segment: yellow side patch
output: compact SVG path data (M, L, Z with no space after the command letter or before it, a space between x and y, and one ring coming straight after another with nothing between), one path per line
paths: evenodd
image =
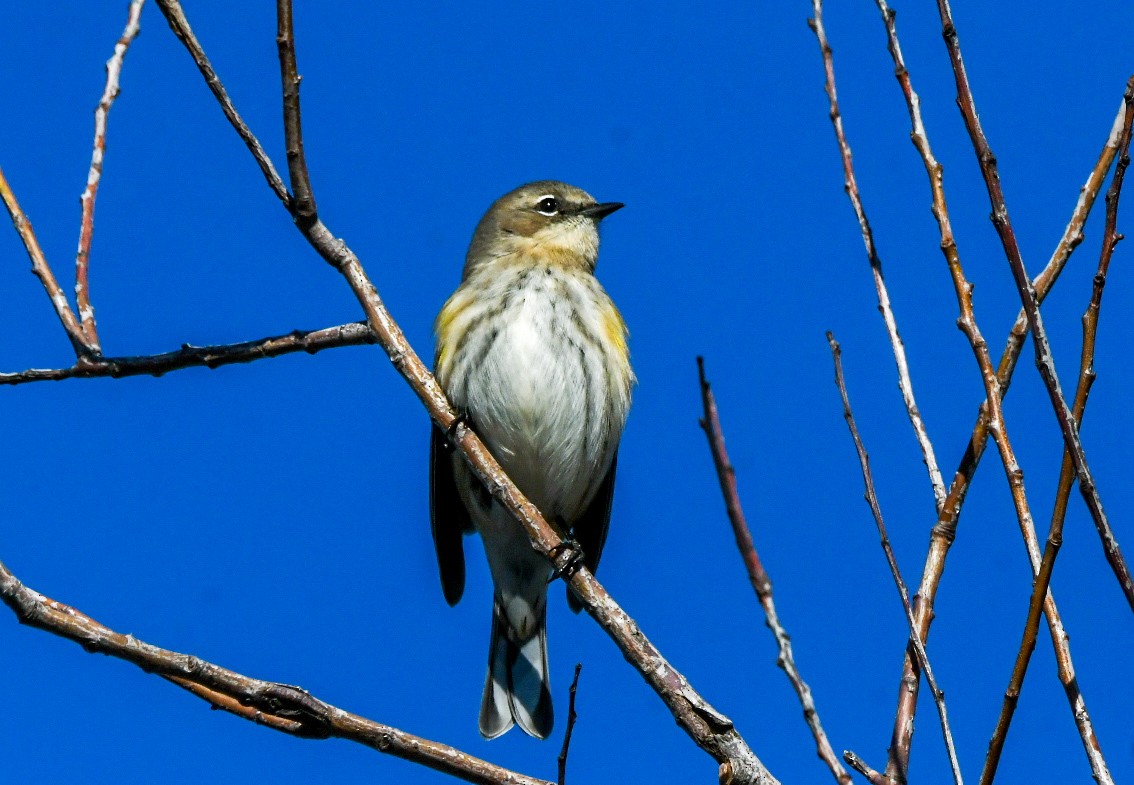
M437 353L435 359L435 373L443 381L447 374L447 364L451 357L452 349L461 343L466 326L460 322L460 318L472 302L465 292L458 291L445 303L436 320L434 327L434 331L437 338Z
M624 321L616 307L611 302L610 307L604 310L602 325L605 339L616 347L619 353L625 358L627 351L627 342L628 330Z

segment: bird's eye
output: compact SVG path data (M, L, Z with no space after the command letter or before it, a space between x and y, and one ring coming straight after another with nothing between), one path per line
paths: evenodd
M560 209L559 201L554 196L548 195L540 198L536 205L536 211L547 216L552 216L557 214Z

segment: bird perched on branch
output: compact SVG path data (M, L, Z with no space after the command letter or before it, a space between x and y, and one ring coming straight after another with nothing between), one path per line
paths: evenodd
M597 568L609 524L618 446L628 410L634 377L629 362L627 330L619 312L594 276L601 220L624 205L616 202L600 203L578 188L554 180L527 184L497 199L476 227L466 258L462 281L436 318L435 374L450 400L520 489L565 539L573 539L582 552L582 562L592 573ZM430 485L432 529L444 596L452 606L462 597L465 579L462 534L475 530L481 534L494 584L494 605L487 677L479 717L480 733L491 740L517 724L528 734L543 740L554 725L546 651L546 595L553 568L533 547L520 523L483 487L460 454L452 450L444 432L435 425L432 432ZM582 606L568 588L568 602L576 613Z

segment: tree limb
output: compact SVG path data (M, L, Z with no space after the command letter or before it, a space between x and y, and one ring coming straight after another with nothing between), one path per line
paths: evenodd
M962 506L992 429L990 398L986 398L953 480L942 512L931 531L931 540L919 588L913 604L924 640L933 619L933 608L948 552L954 538ZM933 156L922 119L919 100L903 58L895 24L895 12L882 0L876 0L887 33L888 47L895 65L895 76L903 93L911 121L911 138L926 167L933 196L933 211L939 225L943 251L955 250L944 196L942 168ZM1116 154L1124 113L1121 106L1103 149L1082 190L1064 232L1047 266L1033 282L1040 301L1049 293L1076 247L1083 241L1083 227L1105 179L1105 175ZM915 658L906 652L887 772L891 781L905 781L919 688L919 675ZM1050 592L1044 602L1059 671L1084 745L1094 738L1090 717L1074 677L1067 637ZM1006 394L1030 326L1023 309L1012 328L995 374L1000 400ZM1040 557L1033 530L1030 538L1024 534L1035 569Z
M1039 299L1025 268L1008 212L999 177L997 163L981 126L960 49L959 41L948 0L937 0L943 35L955 77L958 104L984 179L992 208L992 222L1002 243L1032 334L1037 366L1055 412L1069 454L1078 477L1080 490L1102 541L1104 552L1130 607L1134 611L1134 580L1127 566L1106 515L1088 464L1075 420L1060 387L1052 353L1039 308Z
M687 734L719 763L722 782L768 785L777 782L755 755L727 717L716 711L662 655L587 569L570 570L571 552L560 547L562 539L510 480L471 429L462 422L455 422L456 415L437 383L389 313L357 257L341 239L335 237L316 214L300 215L297 203L289 198L284 203L296 220L297 227L320 256L344 276L358 300L378 341L401 376L407 381L436 424L449 432L452 441L490 492L518 519L537 551L549 559L595 619L664 702ZM299 79L295 63L290 4L279 0L277 10L280 26L277 36L285 101L285 132L293 190L310 194L309 178L298 151L300 122L298 93L291 94ZM228 117L257 159L277 197L282 192L271 175L275 173L255 138L239 118L191 31L177 0L158 0L158 4L174 32L187 48Z
M980 781L981 785L992 785L1009 728L1016 708L1031 656L1034 651L1043 604L1061 544L1063 528L1070 492L1076 476L1069 452L1065 448L1049 532L1038 574L1034 582L1023 637L1004 698L997 724L990 742ZM1078 428L1081 426L1089 393L1096 376L1093 366L1094 352L1102 294L1114 249L1123 236L1117 233L1117 210L1125 173L1128 165L1134 107L1134 77L1131 77L1124 94L1125 118L1121 136L1119 156L1111 186L1106 197L1107 214L1098 269L1095 276L1091 299L1083 318L1083 337L1079 377L1072 411ZM1096 739L1087 753L1091 756L1097 748ZM1074 680L1072 670L1066 683Z
M16 385L39 381L56 381L75 378L123 377L141 375L161 376L166 373L186 368L203 366L213 369L225 365L250 362L261 359L302 351L312 354L332 348L376 343L376 339L365 322L356 322L310 331L295 330L288 334L239 343L198 347L186 344L181 349L156 355L113 357L102 356L81 360L72 367L53 369L32 369L15 373L0 373L0 385Z
M130 635L115 632L72 607L55 601L25 586L0 561L0 598L16 615L20 622L79 643L86 651L112 656L135 664L143 670L160 675L220 709L278 731L306 738L342 738L480 785L553 785L546 781L519 774L474 757L442 743L425 739L353 714L317 699L300 688L251 678L194 657L153 646Z

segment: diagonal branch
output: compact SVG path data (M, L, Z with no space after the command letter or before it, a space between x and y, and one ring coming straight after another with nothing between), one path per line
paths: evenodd
M950 545L954 539L961 509L992 429L991 409L987 401L982 405L972 435L955 474L943 510L931 532L931 541L914 606L923 638L927 636L933 617L933 607ZM882 0L876 0L887 32L889 49L895 65L895 75L904 95L911 121L911 138L923 159L929 178L944 250L952 241L943 187L943 170L932 154L920 112L920 102L903 59L895 25L895 12ZM1050 291L1072 253L1083 240L1082 229L1116 153L1124 112L1121 106L1102 151L1080 194L1070 220L1049 263L1034 281L1037 295L1041 301ZM1096 771L1105 771L1089 715L1075 679L1067 637L1050 593L1045 598L1045 608L1061 681L1064 686L1081 738ZM891 780L905 780L917 702L919 679L916 661L906 652L887 774ZM1006 394L1029 328L1025 312L1021 310L1011 331L996 373L1001 399ZM1038 549L1025 532L1034 569L1039 565Z
M436 381L393 320L358 259L342 240L334 236L317 215L301 216L288 198L284 204L295 217L297 226L318 254L345 277L359 302L378 341L401 376L407 381L436 423L445 430L485 486L521 524L536 550L551 561L590 613L669 708L681 728L720 764L720 778L736 785L776 782L727 718L715 710L661 654L587 569L569 570L572 554L552 527L514 485L466 423L460 422ZM167 20L195 60L225 112L255 156L262 149L236 113L196 39L192 35L177 0L157 0ZM285 92L298 83L293 37L288 27L291 17L290 4L282 0L276 6L281 28L277 36ZM300 146L295 132L300 128L298 93L286 106L285 128L287 149L296 152ZM289 155L289 167L296 192L310 182L300 157ZM270 161L256 157L277 197L281 192L267 172Z
M16 197L0 168L0 196L31 261L33 274L39 279L47 294L80 362L91 357L96 353L86 342L81 326L70 306L66 296L54 275L40 246L31 223L20 206Z
M311 355L327 349L377 343L376 339L365 322L355 322L313 331L296 330L288 334L239 343L198 347L186 344L181 349L161 354L144 356L108 357L102 356L82 361L71 367L55 369L33 369L16 373L0 373L0 385L16 385L39 381L56 381L74 378L121 377L140 375L160 376L166 373L191 367L206 367L213 369L226 365L253 361L303 351Z
M15 613L20 622L79 643L87 652L104 654L133 663L145 671L158 674L218 708L258 724L303 738L342 738L403 759L420 764L471 783L486 785L553 785L548 782L507 770L444 744L418 737L345 711L317 699L300 688L251 678L191 656L163 649L109 629L74 608L44 596L26 587L0 562L0 599Z
M82 214L76 261L76 304L85 341L96 352L100 352L96 321L90 299L89 282L89 259L91 243L93 238L95 202L101 179L106 143L107 123L109 112L120 91L119 84L120 75L127 50L140 31L140 16L145 0L131 0L128 11L128 19L123 32L106 64L107 81L95 111L95 129L91 162L85 187L81 198Z
M764 611L767 625L772 632L779 649L777 664L783 669L800 701L805 719L816 743L818 757L824 762L840 785L849 785L852 779L839 762L824 731L809 687L800 674L795 664L790 637L780 621L774 602L772 583L757 552L742 508L736 483L735 471L729 459L715 399L705 375L703 358L697 357L698 370L704 414L699 424L706 434L734 535L751 584Z
M292 212L292 198L270 159L260 143L242 119L192 30L178 0L168 0L158 4L173 33L181 42L194 61L225 115L252 155L272 191L288 211Z
M933 617L933 607L949 548L954 538L961 509L971 481L984 451L989 434L987 407L982 407L972 434L931 535L930 545L918 590L913 603L921 634L927 636ZM1123 112L1121 108L1096 164L1083 187L1070 219L1053 255L1034 283L1041 302L1050 291L1076 247L1082 242L1084 225L1116 153ZM916 660L907 649L892 741L890 770L895 777L907 767L917 701L919 673ZM897 37L893 12L881 0L878 4L887 30L889 48L895 64L895 74L907 101L915 136L924 134L917 94L913 91ZM1084 740L1094 736L1078 689L1061 625L1057 616L1051 630L1060 666L1060 673ZM997 370L1002 396L1006 393L1029 328L1026 313L1022 309L1010 333ZM846 759L872 782L893 781L871 769L854 755Z
M825 89L830 107L829 113L840 152L844 171L844 187L859 224L874 282L880 311L889 337L897 368L899 387L930 478L936 509L939 514L946 497L945 487L933 448L915 399L904 344L900 336L883 275L882 264L860 194L853 166L852 152L846 137L838 104L833 57L823 24L823 11L822 0L812 0L813 16L807 23L818 39L825 72Z
M962 57L957 33L948 0L937 0L938 10L958 92L957 101L976 154L992 207L992 222L1001 241L1032 332L1037 366L1054 409L1069 454L1079 480L1079 488L1101 538L1105 555L1132 610L1134 610L1134 582L1110 526L1088 464L1074 417L1061 390L1035 289L1027 274L1009 216L999 177L997 163L981 126Z
M1038 575L1034 583L1023 637L981 775L981 785L992 785L1008 730L1014 714L1032 653L1035 647L1043 601L1050 583L1055 561L1062 543L1062 534L1068 500L1076 476L1070 455L1065 448L1050 529ZM1077 425L1081 426L1090 390L1096 376L1093 366L1094 350L1103 291L1114 249L1123 236L1117 233L1117 212L1124 176L1129 163L1129 151L1134 113L1134 76L1128 81L1124 99L1126 117L1122 131L1119 156L1111 186L1106 197L1107 213L1099 264L1094 280L1091 299L1083 316L1083 337L1079 378L1073 405L1073 413Z
M868 454L860 437L850 404L841 361L841 348L829 330L826 335L833 357L836 383L842 400L844 416L858 455L865 488L865 498L870 508L878 530L883 550L900 596L910 632L910 644L914 650L920 667L924 673L938 710L945 744L955 784L962 785L962 778L944 698L944 693L938 686L930 664L925 646L917 629L906 585L902 578L890 543L875 489Z

